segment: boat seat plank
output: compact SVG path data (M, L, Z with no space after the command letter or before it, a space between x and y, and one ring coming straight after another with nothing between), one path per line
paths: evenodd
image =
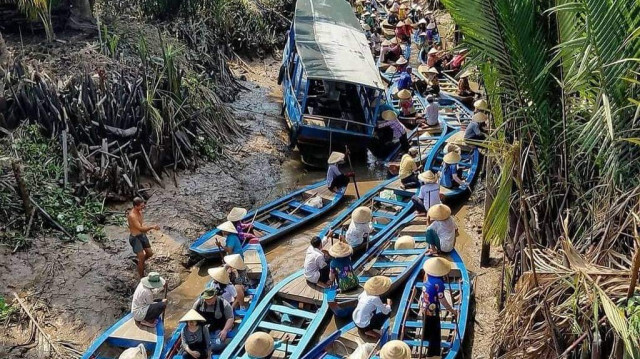
M269 215L276 217L295 223L300 222L302 218L295 215L291 215L287 213L283 212L279 210L274 210L268 213L271 214Z
M319 196L323 199L329 201L333 201L335 197L336 193L335 193L331 191L325 186L320 186L320 187L313 189L308 190L303 193L307 194L310 197Z
M280 331L283 332L296 334L301 336L305 334L307 330L300 328L271 322L265 321L263 321L258 324L258 327L265 329L272 330Z
M257 229L264 232L271 233L269 234L275 233L279 230L278 229L270 226L258 221L254 221L253 226Z
M271 311L272 310L283 314L287 314L307 319L311 320L314 319L316 314L314 313L298 309L292 308L290 308L286 306L274 304L270 306Z
M219 241L221 246L225 246L226 242L226 238L217 234L215 234L199 246L198 248L203 249L217 249L218 247L216 243L216 239Z
M374 263L371 268L382 268L401 267L407 267L413 264L413 261L379 261L375 263Z
M387 199L380 197L375 197L374 200L375 201L382 203L400 206L403 207L407 204L407 203L389 199Z
M293 210L298 209L311 213L317 213L321 210L318 208L312 207L298 201L289 201L289 206L294 208L295 209Z
M427 339L422 342L422 344L420 340L402 340L406 343L411 347L419 347L422 345L425 350L428 348L428 343ZM441 347L443 348L447 348L447 349L451 348L451 343L447 341L442 341L441 343Z
M387 249L382 252L382 255L390 256L395 255L408 255L406 256L413 255L417 255L421 254L424 250L425 249L403 249L397 250L391 249Z
M404 326L411 328L422 328L423 323L421 319L416 321L405 321ZM455 330L456 326L456 324L455 323L447 322L441 322L440 325L441 325L441 329L454 330Z
M395 217L395 216L396 215L386 211L374 211L372 214L373 217L382 217L392 219Z
M112 338L128 339L135 340L143 342L156 343L156 332L155 328L143 326L138 323L132 318L114 331L110 336Z

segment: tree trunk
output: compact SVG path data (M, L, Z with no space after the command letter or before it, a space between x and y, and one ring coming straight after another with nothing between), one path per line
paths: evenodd
M94 1L90 0L71 0L71 15L68 21L67 26L73 29L85 31L92 30L97 30L96 24L96 20L93 15L93 7Z

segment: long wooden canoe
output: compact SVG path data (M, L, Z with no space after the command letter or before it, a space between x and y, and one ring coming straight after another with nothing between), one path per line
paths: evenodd
M465 144L464 139L464 132L460 129L453 129L438 142L425 163L425 169L429 169L435 172L440 172L442 169L445 146L450 143L458 145L461 149L461 159L457 166L462 169L462 174L461 179L465 180L469 186L463 186L455 187L451 189L440 186L440 193L445 197L445 201L453 201L470 193L470 185L475 182L478 172L478 168L480 164L480 154L477 147Z
M253 223L254 233L260 238L260 244L264 245L291 232L299 227L323 216L340 202L344 195L344 189L337 193L331 192L326 185L326 181L321 181L288 194L253 211L249 212L243 221L251 222L257 211L257 215ZM216 239L224 245L225 238L219 235L219 230L214 228L200 236L190 247L191 251L203 257L211 257L219 253L220 249L216 244ZM318 197L322 199L323 207L318 209L307 204L312 197Z
M338 359L347 358L357 350L360 345L368 344L379 349L379 342L365 335L360 335L359 331L354 322L351 321L325 338L321 339L319 343L307 352L302 359ZM382 335L380 342L386 342L390 334L389 329L389 320L387 320L381 329Z
M250 243L244 250L244 261L247 266L247 276L256 284L252 284L245 295L246 309L234 309L235 326L229 334L229 338L233 338L241 327L246 324L248 318L253 312L257 306L264 291L266 285L268 274L268 267L266 257L261 244ZM168 359L182 359L183 355L181 348L181 333L186 323L180 323L172 335L167 344L163 358ZM221 358L221 355L213 354L212 359Z
M467 270L459 254L455 250L445 257L453 263L453 268L445 280L445 296L459 312L459 317L455 318L444 307L440 313L441 325L441 357L445 359L453 359L461 350L461 345L465 334L469 312L470 294L470 282ZM418 314L419 308L419 299L422 292L424 275L421 263L413 272L404 290L391 332L390 340L402 340L412 348L412 358L425 358L428 345L428 341L421 341L422 319ZM424 260L429 259L425 256Z
M283 358L294 359L300 358L318 330L328 311L328 305L325 299L318 305L292 301L282 297L280 292L282 288L298 278L303 277L303 269L294 273L273 287L255 309L223 352L221 358L229 359L246 358L247 356L244 350L244 343L253 332L261 331L269 333L278 344L272 358Z
M336 289L332 288L326 291L329 307L337 317L344 317L350 315L357 304L358 297L363 291L362 285L370 278L374 276L385 276L390 278L392 282L390 289L387 293L391 293L403 284L416 266L420 263L428 247L425 241L426 223L424 217L416 217L415 213L408 216L385 235L385 240L380 241L366 252L354 265L354 270L358 275L359 281L361 286L351 291L339 294ZM393 248L398 238L405 235L413 237L416 242L415 248L397 250Z
M164 344L164 324L162 319L159 319L154 329L141 325L134 320L132 313L129 313L99 336L89 347L82 356L82 359L117 359L124 350L138 346L140 344L144 345L149 358L154 359L160 359Z

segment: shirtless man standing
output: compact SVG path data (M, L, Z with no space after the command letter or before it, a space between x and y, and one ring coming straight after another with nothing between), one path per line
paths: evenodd
M137 256L138 261L137 266L138 273L140 278L144 278L144 268L146 259L150 258L153 254L151 249L149 240L145 234L150 230L158 230L161 228L157 225L149 226L144 226L143 221L143 211L146 205L144 200L138 196L133 199L133 208L128 214L127 218L130 232L129 242L132 247L133 251Z

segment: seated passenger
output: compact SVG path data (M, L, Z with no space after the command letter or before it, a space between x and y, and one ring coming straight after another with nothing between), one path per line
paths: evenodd
M460 154L456 152L450 152L445 154L443 160L443 168L441 174L440 181L440 185L446 188L452 189L458 186L465 186L466 182L459 177L457 164L458 164L461 158Z
M248 276L247 269L248 269L241 256L237 254L228 255L223 258L230 281L230 285L234 286L236 293L234 300L231 304L233 308L245 309L245 294L251 285L251 281Z
M358 303L352 315L352 318L357 328L366 335L376 339L380 338L380 333L378 333L384 323L389 318L392 303L390 299L386 299L386 304L383 304L380 296L385 294L389 289L391 285L391 279L383 276L374 276L366 281L364 285L364 291L358 297Z
M468 79L469 75L469 71L465 71L462 75L461 73L458 83L457 91L456 92L458 96L464 96L462 97L470 96L474 96L475 92L471 90L470 85Z
M465 130L464 137L465 140L473 140L482 141L486 139L486 135L483 131L484 127L486 126L487 116L485 113L478 112L473 115L472 120L467 126Z
M154 295L159 294L161 288L166 287L166 281L156 272L150 272L148 276L142 278L139 283L133 295L131 310L134 320L144 326L150 327L154 328L159 318L164 311L167 305L167 299L154 299Z
M427 220L426 241L429 245L428 254L449 253L454 249L457 232L457 228L455 222L451 217L451 211L449 207L443 204L437 204L428 209Z
M433 206L441 203L440 192L440 188L436 174L429 170L418 175L418 178L421 184L420 189L418 194L413 196L411 199L415 206L419 216L426 215L428 210Z
M212 279L211 283L210 283L208 288L215 288L220 290L220 295L230 304L235 302L237 296L237 292L235 286L231 284L230 278L227 270L223 267L217 267L215 268L209 268L208 273Z
M418 170L415 157L418 155L418 147L411 147L408 152L402 156L399 167L399 172L398 174L401 181L402 186L404 189L417 188L419 185L417 172Z
M208 288L203 292L194 304L192 308L205 319L205 323L208 327L210 339L210 350L214 353L219 353L223 351L228 342L228 333L232 330L234 323L234 317L233 310L230 303L223 299L221 295L222 290L218 288Z
M275 349L280 348L282 345L281 341L275 342L272 336L267 333L263 332L255 332L248 337L244 345L245 351L249 359L270 359Z
M350 256L352 255L353 251L352 247L341 239L331 246L328 252L333 259L330 262L330 283L337 283L340 292L346 292L355 288L358 287L359 283L358 277L353 270Z
M210 337L208 328L205 324L205 318L192 308L178 321L181 322L187 322L180 333L181 337L181 348L184 353L181 357L187 359L206 358L210 358L212 353L210 346Z
M372 217L372 213L370 207L362 206L357 208L353 211L352 218L346 233L345 238L346 242L353 248L357 248L368 242L369 236L373 230ZM364 246L365 250L368 246Z
M413 97L411 91L404 89L406 90L401 90L396 94L399 100L399 104L401 111L401 115L407 117L411 117L415 115L416 111L413 104Z

